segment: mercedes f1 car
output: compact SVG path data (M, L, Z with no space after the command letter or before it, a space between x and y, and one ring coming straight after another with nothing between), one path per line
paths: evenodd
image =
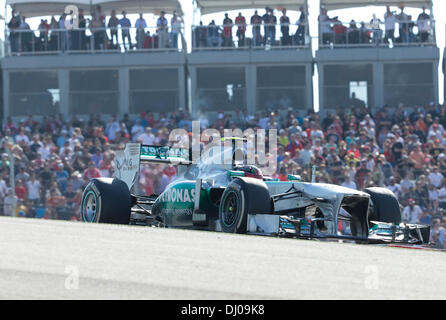
M222 159L229 155L234 160L236 151L233 143L232 147L213 148L202 154L200 163L193 163L190 149L132 144L127 144L125 149L116 153L116 177L92 179L84 190L81 205L82 221L89 222L124 224L141 224L151 226L174 228L184 228L235 233L279 236L310 239L342 239L355 241L361 243L383 243L428 244L430 232L429 226L402 223L401 209L397 199L390 190L383 188L367 188L363 192L336 185L301 181L300 176L288 175L288 181L279 181L263 176L259 168L234 161L226 165ZM166 187L165 191L158 195L136 195L130 192L138 178L141 163L172 163L178 166L178 177Z

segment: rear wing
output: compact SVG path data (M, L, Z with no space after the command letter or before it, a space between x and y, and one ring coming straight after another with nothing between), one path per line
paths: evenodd
M190 149L178 148L162 146L154 146L142 145L138 143L127 143L125 149L116 151L115 166L116 164L115 177L125 182L130 190L138 178L140 163L163 163L175 165L188 165L192 163L192 153Z
M167 163L177 165L188 165L192 163L192 153L190 149L169 147L165 146L154 146L140 145L140 161L144 163Z

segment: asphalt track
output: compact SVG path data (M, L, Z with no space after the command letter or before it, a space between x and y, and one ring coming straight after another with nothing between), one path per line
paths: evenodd
M133 226L122 226L0 217L0 299L264 299L446 299L446 252L382 247L344 243L311 241L181 230L163 229Z

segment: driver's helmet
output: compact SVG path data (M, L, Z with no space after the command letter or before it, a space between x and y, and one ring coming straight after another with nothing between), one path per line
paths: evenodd
M245 177L250 177L259 179L263 179L263 175L261 170L257 167L252 165L245 165L241 166L237 166L233 169L237 171L242 171L245 173Z

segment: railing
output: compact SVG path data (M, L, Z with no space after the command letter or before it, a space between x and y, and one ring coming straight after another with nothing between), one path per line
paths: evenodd
M166 51L181 52L186 51L185 42L183 38L183 27L177 31L167 30L160 30L156 27L139 28L131 27L102 28L77 28L70 30L65 29L33 30L20 29L10 30L6 30L5 38L5 55L9 56L24 55L68 53L93 53L116 52L159 51Z
M268 50L270 49L311 48L311 42L306 24L297 25L295 24L254 24L256 25L247 24L241 25L234 24L230 25L200 25L192 27L192 51L207 50L244 49L263 49Z
M369 23L346 22L332 21L320 22L319 35L319 48L337 48L360 47L391 47L426 46L436 46L435 20L427 20L424 25L419 27L416 21L398 21L395 25L393 32L385 30L385 23L380 21Z

